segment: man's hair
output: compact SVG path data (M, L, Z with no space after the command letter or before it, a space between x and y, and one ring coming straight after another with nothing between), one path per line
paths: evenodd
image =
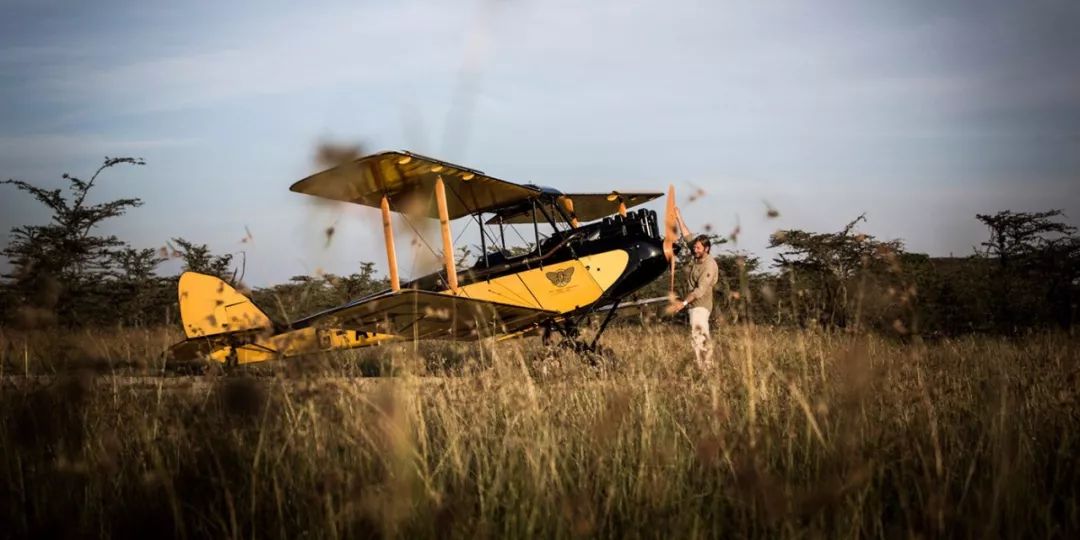
M710 252L711 245L711 241L708 235L702 234L694 238L693 243L701 243L706 252Z

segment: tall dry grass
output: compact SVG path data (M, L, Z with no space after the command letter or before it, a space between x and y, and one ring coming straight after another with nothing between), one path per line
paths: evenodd
M702 373L693 364L685 327L649 325L615 328L604 338L620 360L596 369L566 355L552 355L533 340L500 343L401 345L273 364L246 376L158 377L160 352L173 336L163 331L90 332L65 337L4 333L0 417L0 521L4 535L126 536L158 533L181 537L558 537L591 536L753 537L1070 536L1080 532L1080 423L1080 359L1075 338L1043 333L1016 340L972 336L926 343L866 335L744 327L725 327L715 335L716 366ZM71 342L84 342L92 370L81 371ZM394 377L359 378L377 369Z

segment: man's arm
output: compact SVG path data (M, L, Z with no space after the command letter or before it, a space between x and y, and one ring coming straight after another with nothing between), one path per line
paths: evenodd
M679 227L680 238L678 239L687 244L690 240L692 235L689 229L685 223L678 208L676 206L675 213L676 221Z

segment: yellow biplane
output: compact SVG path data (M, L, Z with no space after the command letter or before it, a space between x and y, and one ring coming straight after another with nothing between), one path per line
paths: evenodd
M292 184L291 191L381 209L390 289L288 323L272 320L264 311L224 281L212 276L186 271L179 280L179 306L186 339L171 348L171 358L181 362L204 358L232 366L323 351L370 346L392 341L428 339L474 340L486 337L503 338L538 333L563 336L562 342L581 352L595 352L599 338L624 298L659 277L673 263L679 231L673 188L669 188L663 231L653 210L631 208L664 195L656 192L563 193L551 188L505 181L472 169L407 152L385 152L349 161ZM438 220L441 233L443 268L438 272L400 283L392 223L394 213ZM481 225L481 254L471 268L456 267L450 222L467 216ZM535 240L525 254L512 255L506 250L505 233L508 226L532 224ZM590 342L582 340L578 325L596 312L606 316ZM541 223L551 226L552 234L542 239L538 228Z

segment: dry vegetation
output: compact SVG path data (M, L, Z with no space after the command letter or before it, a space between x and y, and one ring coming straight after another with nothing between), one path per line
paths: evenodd
M161 276L157 267L170 257L182 260L184 270L216 275L239 287L244 263L181 237L156 248L135 248L117 237L97 234L99 225L143 203L135 197L94 204L86 196L103 170L145 163L143 159L107 158L88 181L64 174L66 192L15 180L2 181L43 204L52 217L47 225L19 225L1 252L15 270L0 278L0 537L86 537L171 536L184 538L539 537L1080 537L1080 403L1080 357L1075 336L1080 279L1080 236L1061 210L978 214L990 235L971 256L944 258L906 252L901 239L880 240L856 230L863 214L835 233L780 229L770 236L774 268L746 252L721 252L716 365L701 371L691 361L686 328L666 323L613 328L604 339L618 360L593 368L572 354L544 349L537 341L400 344L191 377L164 371L164 352L182 337L175 325L177 276ZM285 321L387 288L367 261L352 275L295 276L286 283L252 291L256 303L280 308L274 315ZM665 276L641 292L646 297L669 293ZM322 152L321 158L339 162L354 150ZM335 228L330 224L319 243L331 243ZM780 214L766 203L768 220ZM706 194L699 187L687 204Z
M969 336L926 343L830 332L728 327L715 337L719 354L713 371L696 370L681 326L617 327L605 338L621 360L598 370L567 357L552 359L535 340L500 343L402 345L282 363L237 376L160 377L160 353L175 336L166 331L83 331L66 336L3 332L0 388L0 527L7 536L122 536L156 533L182 537L294 537L754 536L758 537L1069 536L1079 532L1080 360L1075 339L1063 334L1035 334L1016 340ZM374 370L394 377L362 378Z

